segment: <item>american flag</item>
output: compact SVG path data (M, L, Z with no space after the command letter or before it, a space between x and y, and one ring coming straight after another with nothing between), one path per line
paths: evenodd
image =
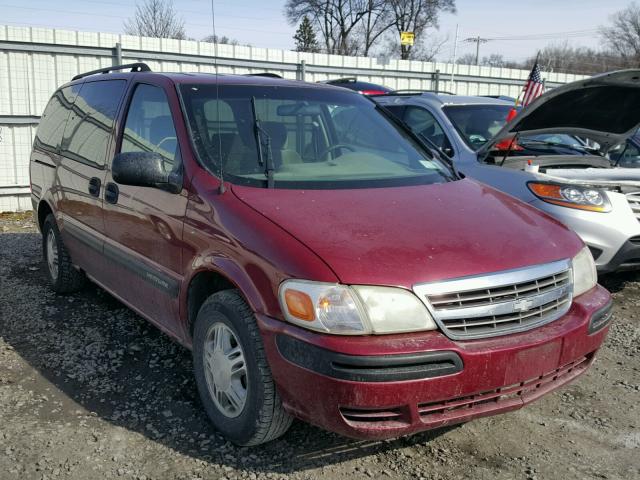
M538 62L536 61L525 85L523 91L521 105L525 107L538 97L544 93L544 84L542 80L540 68Z

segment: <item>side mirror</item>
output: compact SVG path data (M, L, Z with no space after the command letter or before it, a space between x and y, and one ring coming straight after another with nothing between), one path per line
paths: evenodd
M115 155L112 164L112 177L117 184L157 188L174 193L179 193L182 188L182 176L181 171L167 173L164 169L163 164L166 160L159 154L154 152L126 152Z

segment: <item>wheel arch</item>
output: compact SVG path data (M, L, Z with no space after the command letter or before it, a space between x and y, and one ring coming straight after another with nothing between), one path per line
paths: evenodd
M54 214L53 208L51 206L46 200L42 200L38 203L37 212L37 216L38 228L42 233L42 228L46 217L50 214Z
M236 289L254 312L264 312L267 302L262 293L258 291L254 282L244 270L228 259L213 258L208 262L211 266L207 268L201 268L193 272L184 291L183 299L185 324L186 343L191 344L196 317L203 303L212 295L223 290Z

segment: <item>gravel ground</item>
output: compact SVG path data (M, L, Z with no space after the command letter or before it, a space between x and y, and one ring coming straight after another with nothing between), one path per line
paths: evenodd
M29 215L0 214L0 479L89 479L112 478L138 479L333 478L517 479L574 478L630 479L640 477L640 274L622 274L601 280L614 294L616 307L613 327L594 367L573 384L517 412L475 421L453 429L384 442L352 441L299 422L280 440L252 449L235 447L222 439L206 422L192 378L190 354L98 288L90 285L76 295L58 296L48 288L41 259L40 238Z

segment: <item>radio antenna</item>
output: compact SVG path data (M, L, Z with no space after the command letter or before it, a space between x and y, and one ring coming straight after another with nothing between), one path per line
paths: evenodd
M220 182L219 193L224 194L225 190L223 171L223 163L221 142L220 112L218 66L218 39L216 34L215 19L215 11L214 0L211 0L212 25L214 48L214 65L216 89L216 112L217 134L217 147L214 144L214 148L218 149L219 173Z

